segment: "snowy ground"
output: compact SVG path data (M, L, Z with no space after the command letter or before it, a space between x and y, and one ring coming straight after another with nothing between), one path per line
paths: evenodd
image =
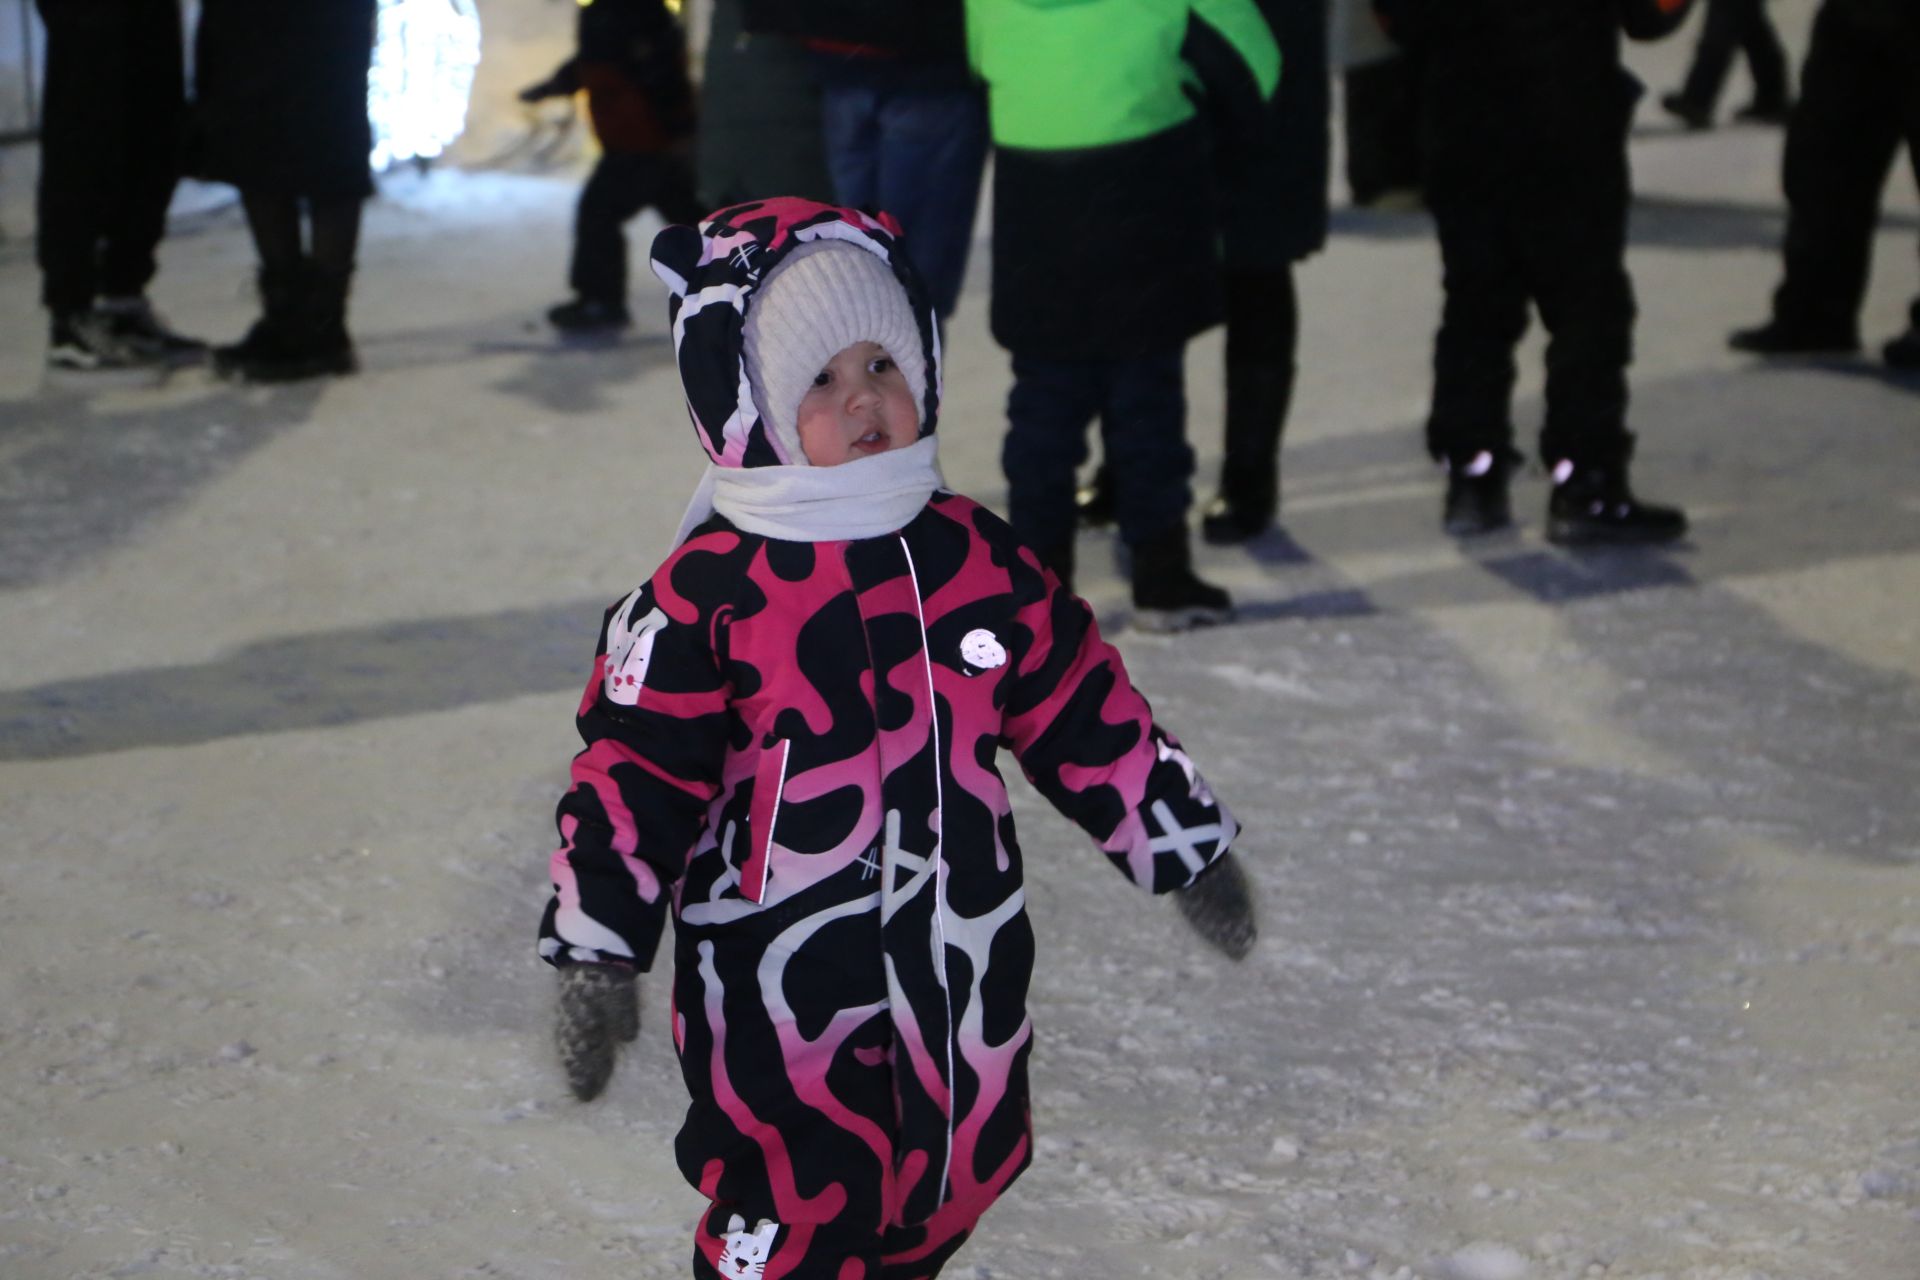
M1265 940L1238 968L1199 949L1167 906L1134 894L1028 792L1017 796L1039 930L1036 1165L949 1271L963 1279L1417 1277L1427 1280L1911 1280L1920 1275L1920 467L1920 390L1857 362L1761 370L1723 351L1724 330L1760 317L1777 268L1776 134L1670 135L1649 118L1637 146L1640 488L1690 507L1698 536L1673 554L1570 557L1539 540L1543 481L1520 483L1521 532L1465 551L1437 534L1438 487L1417 446L1438 264L1423 220L1342 214L1332 247L1304 270L1304 370L1286 458L1286 521L1305 558L1271 545L1204 556L1246 606L1242 626L1173 641L1131 635L1103 536L1082 544L1088 590L1151 696L1246 822ZM697 469L650 280L640 279L641 334L613 352L554 351L532 322L560 279L572 179L448 172L395 180L372 211L355 314L366 372L325 386L240 391L186 375L160 391L45 396L33 266L17 239L0 248L0 1087L0 1274L11 1280L105 1277L679 1277L697 1204L670 1164L681 1093L651 978L649 1025L601 1103L567 1100L546 1040L552 977L532 954L552 819L599 609L652 569ZM944 454L956 485L994 503L1006 360L986 336L981 261L953 332ZM248 247L237 219L196 215L167 246L156 298L183 327L227 338L246 323ZM1916 282L1914 194L1896 177L1865 332L1894 333ZM1213 463L1219 335L1192 349L1194 438ZM1538 416L1535 345L1520 413ZM1663 86L1681 49L1647 57Z

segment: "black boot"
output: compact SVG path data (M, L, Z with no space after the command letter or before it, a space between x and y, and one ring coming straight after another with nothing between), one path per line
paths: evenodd
M1443 510L1443 531L1451 536L1466 537L1493 532L1511 526L1509 487L1511 468L1519 457L1510 450L1479 450L1464 460L1447 462L1447 485Z
M1132 548L1132 599L1135 611L1135 625L1146 631L1173 632L1230 621L1235 614L1229 593L1198 578L1192 571L1187 527L1182 523Z
M1293 378L1293 367L1289 364L1237 364L1227 366L1225 449L1218 492L1203 511L1202 534L1207 543L1218 545L1242 544L1258 536L1272 525L1277 510L1279 487L1278 450Z
M1920 371L1920 299L1911 305L1909 328L1903 333L1888 341L1882 349L1883 359L1890 368L1906 372Z
M1109 467L1103 461L1095 469L1088 481L1077 488L1075 495L1076 516L1080 525L1087 528L1102 528L1111 525L1115 517L1115 500L1114 487Z
M1660 104L1665 111L1679 120L1688 131L1699 131L1713 128L1713 112L1711 106L1699 103L1679 91L1661 96Z
M1642 503L1632 493L1628 484L1626 459L1610 464L1578 464L1566 459L1553 466L1554 483L1548 505L1547 539L1563 546L1642 545L1669 543L1684 536L1688 526L1686 516L1679 509Z
M304 264L287 270L262 270L259 279L264 314L240 343L214 349L214 368L220 376L251 382L272 383L353 372L358 365L344 322L349 274Z
M1850 327L1789 320L1776 316L1763 325L1736 331L1729 335L1728 344L1732 349L1762 356L1796 356L1853 353L1860 346L1858 333Z

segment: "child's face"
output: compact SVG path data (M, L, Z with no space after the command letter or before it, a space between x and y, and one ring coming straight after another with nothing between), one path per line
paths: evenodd
M797 432L809 464L819 467L832 466L914 444L919 435L918 410L905 376L880 344L865 340L843 349L822 369L800 402L797 418Z

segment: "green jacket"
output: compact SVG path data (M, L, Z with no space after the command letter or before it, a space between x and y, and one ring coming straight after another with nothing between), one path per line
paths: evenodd
M969 61L989 86L992 134L997 145L1042 150L1108 146L1158 134L1195 118L1194 92L1230 91L1216 87L1242 70L1226 65L1225 59L1237 57L1265 100L1275 91L1280 71L1280 52L1254 0L967 0Z
M991 131L995 143L991 323L994 338L1017 355L1060 360L1119 360L1166 353L1221 319L1219 212L1211 148L1218 127L1234 149L1273 126L1265 105L1278 83L1280 52L1255 0L967 0L969 59L988 87ZM1208 118L1202 118L1195 97L1204 97Z

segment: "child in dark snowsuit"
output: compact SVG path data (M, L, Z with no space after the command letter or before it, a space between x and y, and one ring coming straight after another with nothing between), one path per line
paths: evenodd
M1626 138L1640 87L1619 61L1622 26L1635 36L1662 34L1682 18L1688 0L1375 0L1390 33L1420 52L1427 198L1438 228L1444 271L1445 306L1434 350L1434 388L1427 434L1428 451L1448 469L1442 527L1453 535L1473 535L1509 525L1508 476L1516 460L1510 402L1516 372L1513 352L1535 305L1548 331L1546 412L1539 453L1553 477L1546 536L1556 543L1661 543L1680 537L1687 526L1682 512L1639 502L1628 488L1628 465L1634 438L1625 425L1635 303L1624 260L1630 187Z
M669 221L691 221L699 215L690 152L694 123L693 96L687 73L684 34L661 0L584 0L578 15L578 52L546 80L521 92L527 103L586 90L590 116L603 153L579 198L569 282L577 297L550 310L547 317L558 329L570 332L615 331L631 323L626 304L628 270L623 224L651 205Z
M933 434L941 390L936 318L887 218L785 198L730 208L655 239L653 269L669 285L678 363L694 425L711 462L665 565L609 613L577 723L585 741L563 801L540 953L561 969L560 1045L576 1095L597 1094L612 1066L613 1043L638 1027L632 972L649 967L671 905L675 927L672 1029L691 1103L675 1147L682 1172L713 1204L697 1234L696 1277L778 1274L798 1280L913 1280L934 1275L1031 1158L1026 1071L1031 1032L1025 1001L1034 951L1008 797L992 760L1004 743L1041 794L1093 836L1121 872L1155 893L1176 889L1188 918L1228 954L1243 955L1254 939L1244 880L1227 852L1237 826L1135 689L1089 612L996 515L941 486Z

